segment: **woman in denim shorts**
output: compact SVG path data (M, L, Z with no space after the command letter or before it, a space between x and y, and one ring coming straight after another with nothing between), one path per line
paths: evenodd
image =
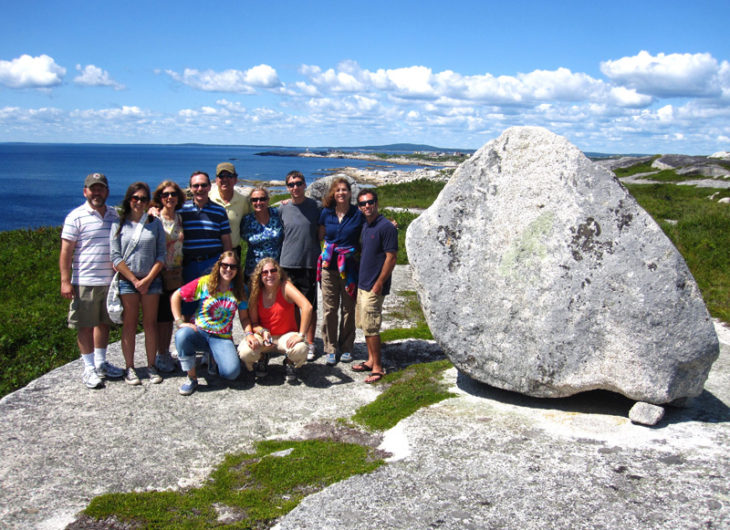
M166 256L166 240L163 226L159 219L146 215L150 197L150 189L145 182L135 182L128 188L122 204L119 223L110 231L110 246L112 263L120 275L120 295L124 309L122 329L122 350L126 364L125 381L131 385L139 385L140 381L134 367L134 354L136 333L140 304L142 308L148 375L152 383L160 383L162 379L155 365L155 359L157 344L157 315L159 296L162 291L162 282L159 274L165 262ZM129 248L133 243L135 232L140 222L144 222L139 240L129 254Z

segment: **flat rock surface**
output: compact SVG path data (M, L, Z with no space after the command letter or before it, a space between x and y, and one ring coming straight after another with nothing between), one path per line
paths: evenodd
M633 425L626 415L634 403L616 394L596 392L560 399L530 398L477 383L450 369L445 376L457 396L414 414L386 433L383 447L394 454L393 461L371 474L350 478L309 497L279 523L282 528L488 528L492 527L551 528L639 527L646 528L718 528L730 526L730 468L727 448L730 438L730 331L718 325L722 354L714 364L704 392L685 409L669 409L655 429ZM142 386L132 388L121 382L109 382L104 390L88 391L80 385L81 363L75 360L1 400L0 521L1 528L64 528L95 495L116 491L176 488L201 483L226 452L250 451L254 442L269 438L305 435L311 422L350 416L360 406L373 400L381 390L361 383L365 375L353 373L346 364L328 368L321 359L302 368L302 385L287 386L276 357L268 385L259 385L244 377L230 387L216 380L187 399L176 393L183 376L179 372L152 386L141 368ZM433 342L409 341L384 350L390 368L439 356ZM398 266L393 291L410 288L408 268ZM122 364L118 343L110 348L110 360ZM357 338L355 358L366 356L361 335ZM400 303L395 295L385 299L390 310ZM136 357L142 358L139 342Z

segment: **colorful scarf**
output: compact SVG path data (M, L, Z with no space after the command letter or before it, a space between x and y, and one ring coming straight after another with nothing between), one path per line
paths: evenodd
M321 283L321 274L322 268L329 268L332 259L336 257L337 265L341 278L346 280L346 285L345 290L350 296L355 297L358 278L358 271L357 262L353 259L356 250L354 246L339 247L332 243L325 242L323 246L322 252L318 259L317 268L317 282Z

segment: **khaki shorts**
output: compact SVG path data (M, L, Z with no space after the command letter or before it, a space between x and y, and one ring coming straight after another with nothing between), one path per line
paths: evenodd
M363 330L364 336L373 336L379 334L382 321L382 307L385 296L360 289L358 289L356 307L355 321L358 328Z
M106 307L106 301L109 286L83 286L73 285L74 297L71 301L68 316L68 327L74 329L93 327L103 324L108 326L113 324L108 315Z

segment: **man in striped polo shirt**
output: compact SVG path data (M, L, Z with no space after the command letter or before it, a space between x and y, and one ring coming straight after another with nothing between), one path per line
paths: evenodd
M223 207L212 202L209 197L211 185L209 175L202 171L196 171L191 175L189 184L193 195L193 201L187 201L179 211L182 221L184 237L183 244L183 279L185 283L209 273L222 252L232 248L231 239L231 230L227 213ZM187 318L193 314L197 304L185 302L183 306L183 313Z
M106 202L109 192L107 179L102 173L92 173L86 177L83 192L86 202L69 213L65 220L61 235L61 249L59 262L61 281L61 295L71 301L68 317L68 326L77 330L77 341L85 367L82 378L84 384L90 389L102 386L101 378L122 378L123 370L105 361L111 322L106 309L107 292L114 273L111 262L109 236L112 224L119 219L115 208L107 208Z

